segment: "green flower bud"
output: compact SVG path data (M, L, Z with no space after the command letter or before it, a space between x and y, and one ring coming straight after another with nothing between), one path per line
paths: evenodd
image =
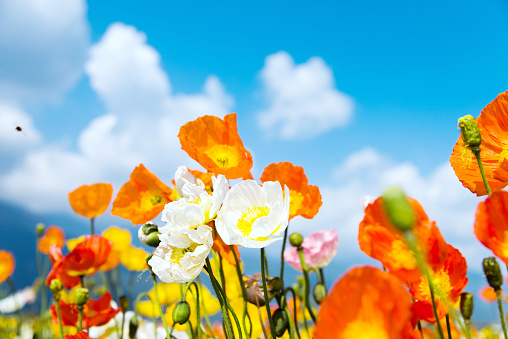
M129 325L129 338L132 339L136 338L136 335L139 324L137 317L137 316L134 315L130 320Z
M319 283L315 285L313 291L313 295L314 299L319 306L325 298L326 298L327 294L325 285Z
M123 313L127 312L129 308L129 301L127 297L125 296L120 296L119 301L120 308L121 308Z
M489 285L496 291L500 289L502 285L503 281L502 276L499 265L495 257L488 257L483 260L483 269Z
M290 244L294 247L300 247L303 242L303 236L299 233L295 232L290 235L289 240Z
M476 121L474 117L470 115L466 115L458 120L458 125L461 130L461 132L464 141L469 148L473 151L479 151L479 147L481 143L481 133Z
M172 314L173 320L174 323L181 324L185 324L188 320L190 316L190 309L189 304L185 301L181 301L179 302L178 302L174 309Z
M145 245L153 247L157 247L159 245L160 241L158 236L159 234L157 225L154 224L150 222L141 226L138 231L138 237L141 242Z
M53 294L55 299L58 300L60 297L60 293L63 289L63 284L61 280L57 279L52 279L50 283L50 290Z
M411 230L414 225L415 221L414 212L409 201L406 196L402 189L398 187L393 187L386 190L383 195L382 198L384 205L385 210L389 218L394 226L401 231L404 232Z
M36 225L36 235L37 237L41 237L43 234L45 228L45 224L43 223L39 223L37 224Z
M460 296L460 311L464 319L469 321L471 318L473 312L473 308L474 304L473 294L467 292L463 292Z
M85 305L88 301L89 297L89 293L88 289L84 288L80 288L76 290L75 299L75 304L79 305L77 306L81 306Z
M289 324L289 320L287 314L283 309L279 308L273 313L273 316L272 316L275 328L275 333L277 337L282 337L287 329L288 329Z

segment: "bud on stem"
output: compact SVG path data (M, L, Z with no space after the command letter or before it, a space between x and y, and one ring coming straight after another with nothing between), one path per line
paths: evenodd
M483 269L489 285L496 291L500 290L503 282L502 276L499 265L495 257L488 257L483 260Z

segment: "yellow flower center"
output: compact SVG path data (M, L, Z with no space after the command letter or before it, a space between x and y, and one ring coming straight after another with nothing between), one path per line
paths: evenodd
M429 272L431 280L432 278L433 287L435 291L435 296L437 297L441 295L448 295L452 288L449 275L443 271L436 272L438 273ZM424 278L422 278L418 287L420 293L425 300L431 300L431 297L428 280Z
M290 213L289 211L290 216L294 216L298 214L297 213L300 207L301 207L305 197L300 192L292 190L290 190Z
M499 156L498 164L499 163L503 163L501 162L505 161L503 160L508 158L508 141L503 141L502 146L503 144L503 148Z
M460 151L461 163L460 168L467 169L471 168L474 160L473 158L473 154L470 148L469 148L465 142L462 137L459 139Z
M386 331L386 330L382 324L378 319L374 319L366 321L359 319L349 323L342 334L342 338L368 339L376 338L377 339L390 339Z
M239 219L236 228L241 232L244 237L248 237L252 230L252 226L255 221L260 218L269 215L270 208L266 206L256 206L258 207L253 207L246 211L242 213L241 217Z
M405 243L401 240L392 241L391 250L386 256L391 259L392 267L395 269L400 269L402 268L410 270L415 269L417 266L416 257L415 259L414 255Z
M171 253L170 258L170 262L172 263L179 264L181 267L180 261L185 255L186 253L190 252L192 253L199 245L199 244L192 242L190 246L186 248L174 248Z
M232 146L228 145L215 145L206 151L205 154L221 168L226 169L238 166L241 158L241 154L238 149Z

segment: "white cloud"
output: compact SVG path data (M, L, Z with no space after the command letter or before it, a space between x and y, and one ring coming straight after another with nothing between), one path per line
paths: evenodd
M5 100L16 101L56 99L71 87L82 73L82 67L85 60L89 41L89 30L86 15L86 2L82 0L2 0L0 5L0 96Z
M57 211L68 210L67 193L81 185L96 182L112 182L117 190L124 183L135 166L142 163L166 182L170 181L178 164L197 166L181 149L177 135L181 125L204 114L222 116L230 112L233 101L215 75L207 77L201 92L193 94L172 94L170 80L161 67L159 53L147 44L145 35L133 27L117 23L110 26L100 41L90 49L90 58L86 64L86 70L93 88L103 100L109 113L93 120L78 136L77 151L69 151L58 145L46 145L28 154L22 165L0 178L0 197L26 206L35 211Z
M0 102L0 154L18 154L25 151L27 148L37 144L42 140L42 136L34 127L32 118L17 106L7 104ZM22 131L17 131L15 127L20 127Z
M444 162L427 176L423 176L414 164L408 163L397 164L371 148L365 148L351 155L333 171L334 183L320 187L323 198L323 205L319 213L312 221L298 217L291 222L291 231L298 231L308 235L312 230L337 228L339 236L339 250L336 260L349 264L352 260L360 263L368 261L367 257L360 251L357 240L359 224L363 217L362 197L368 195L376 197L382 194L383 190L394 185L400 185L408 195L416 199L422 204L430 219L436 222L447 242L458 248L468 260L470 269L481 270L481 260L491 253L478 242L473 233L474 215L479 200L460 184L449 164Z
M258 113L258 124L270 133L285 139L304 138L312 137L348 123L353 113L353 102L350 97L336 89L332 71L320 57L313 57L305 63L297 65L289 54L281 51L267 57L263 68L260 74L264 87L264 94L269 107Z

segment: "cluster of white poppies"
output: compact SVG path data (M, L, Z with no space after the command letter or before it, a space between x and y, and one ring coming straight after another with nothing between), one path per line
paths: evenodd
M212 194L207 191L203 182L190 173L185 166L180 166L175 174L175 187L180 198L167 204L162 213L162 220L167 224L159 230L160 243L148 263L154 272L162 281L183 283L191 281L199 275L213 246L212 228L207 225L214 220L217 233L227 245L239 245L251 248L262 248L281 238L274 238L286 229L288 224L290 197L289 190L286 185L283 192L280 182L265 182L261 187L255 180L244 180L229 188L229 182L223 174L212 178L213 186Z

